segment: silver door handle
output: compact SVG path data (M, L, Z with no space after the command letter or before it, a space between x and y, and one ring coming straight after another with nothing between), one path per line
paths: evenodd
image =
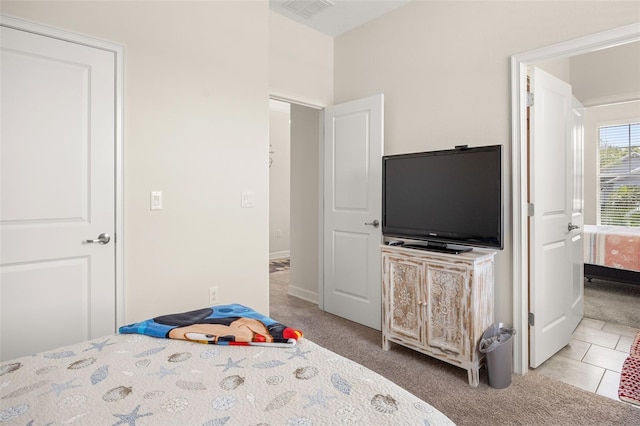
M88 244L97 243L103 245L107 244L110 240L110 236L106 233L103 233L98 236L98 239L89 240L85 240L84 243Z
M379 222L378 220L372 220L374 221L369 223L365 222L364 224L366 225L370 225L374 227L374 228L378 228L380 223Z
M581 226L574 225L571 223L569 223L568 226L568 231L570 232L576 229L579 229L580 227Z

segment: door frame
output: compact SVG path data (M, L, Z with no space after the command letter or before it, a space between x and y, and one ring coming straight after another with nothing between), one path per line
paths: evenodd
M119 326L125 325L125 301L124 297L125 279L124 245L125 240L124 227L124 196L123 161L124 157L123 146L123 98L124 92L123 75L124 45L69 31L27 20L6 15L0 15L0 25L11 28L108 51L113 52L115 59L115 115L114 119L115 125L114 157L115 163L115 222L114 226L115 234L113 239L115 254L115 280L116 324L114 324L114 333Z
M591 52L633 42L640 41L640 23L637 23L605 31L511 56L511 111L512 133L511 139L512 159L512 239L513 325L518 332L515 336L514 347L514 372L524 374L528 371L529 337L528 327L529 299L528 281L529 271L527 223L528 219L527 190L529 184L527 170L528 166L526 108L526 85L527 67L539 62L560 59Z

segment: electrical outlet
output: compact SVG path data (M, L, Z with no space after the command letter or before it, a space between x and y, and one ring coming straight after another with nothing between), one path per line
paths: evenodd
M218 303L218 286L214 286L209 288L209 304L212 305Z

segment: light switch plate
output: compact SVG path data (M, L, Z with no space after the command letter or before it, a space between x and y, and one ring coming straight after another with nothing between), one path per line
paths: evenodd
M244 208L250 208L255 207L255 195L253 191L243 191L241 194L241 207Z
M153 210L162 210L163 206L162 197L162 192L160 191L151 191L150 196L150 209Z

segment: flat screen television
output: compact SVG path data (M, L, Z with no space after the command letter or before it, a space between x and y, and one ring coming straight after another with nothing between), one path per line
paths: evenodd
M382 231L384 236L418 241L403 246L421 249L460 253L476 247L499 249L503 247L502 145L477 147L460 146L455 149L383 156L382 217Z

